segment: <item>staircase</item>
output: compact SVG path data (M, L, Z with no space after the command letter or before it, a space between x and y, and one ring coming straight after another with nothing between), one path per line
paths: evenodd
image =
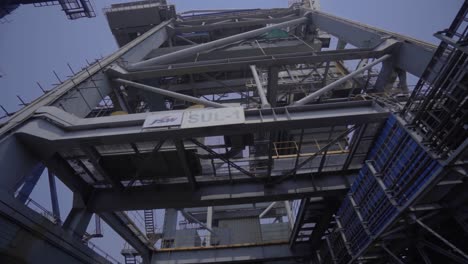
M126 264L137 264L136 256L134 255L124 255L125 263Z
M144 216L145 228L146 236L149 238L155 234L155 226L154 215L153 210L144 210Z
M296 243L307 242L314 245L318 244L321 238L331 223L333 218L333 213L338 209L338 202L331 200L311 201L311 198L304 198L301 202L296 219L289 241L291 249Z

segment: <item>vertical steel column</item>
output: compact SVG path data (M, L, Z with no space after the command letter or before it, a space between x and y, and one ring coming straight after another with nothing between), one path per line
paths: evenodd
M163 231L163 240L161 246L161 248L173 248L174 246L174 242L177 225L178 211L175 209L166 209L165 212L164 216Z
M211 230L212 228L213 211L213 207L212 206L208 206L210 207L207 207L207 220L206 225L208 230ZM207 246L211 246L211 237L212 233L211 232L207 235L206 244Z
M277 99L278 79L279 67L277 66L273 66L268 69L268 78L267 97L268 101L272 107L276 107Z
M266 97L265 92L263 88L262 84L259 78L257 70L255 65L250 65L250 68L252 72L254 79L256 83L257 90L262 104L261 107L262 108L269 108L271 107Z
M54 215L60 224L61 220L59 205L58 200L56 187L55 176L52 172L48 170L48 175L49 183L51 198L52 210Z
M27 202L29 197L37 183L45 168L44 164L40 163L39 162L33 169L27 177L25 177L24 183L19 191L17 195L17 199L19 199L22 203L26 203Z
M291 231L294 227L294 219L291 208L290 202L287 200L288 201L284 201L285 208L287 213L288 219L290 225Z

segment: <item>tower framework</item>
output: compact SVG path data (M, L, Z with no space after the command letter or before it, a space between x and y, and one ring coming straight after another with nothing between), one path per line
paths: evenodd
M93 236L85 232L94 213L129 243L122 251L126 263L363 263L437 263L443 261L467 263L467 140L468 100L467 61L468 1L464 2L450 27L435 34L442 42L438 47L424 42L322 12L318 1L294 2L288 9L192 10L177 14L175 7L162 0L147 0L113 5L105 11L109 26L119 46L119 50L87 67L14 114L0 128L0 184L0 217L1 235L0 254L7 260L32 262L109 263L85 245ZM45 168L48 172L53 200L53 212L41 215L30 209L28 197ZM60 217L55 190L55 176L73 192L73 208L63 222ZM413 89L407 83L407 73L421 78ZM142 227L131 216L131 211L143 211ZM155 222L163 217L161 228Z

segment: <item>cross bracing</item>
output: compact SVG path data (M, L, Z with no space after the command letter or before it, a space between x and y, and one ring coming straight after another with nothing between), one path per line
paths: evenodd
M445 256L456 261L464 260L466 250L460 243L460 237L445 229L435 230L434 223L458 223L463 231L467 219L461 208L467 197L454 195L464 191L465 182L466 136L460 135L460 121L448 132L434 131L448 123L450 108L459 119L463 115L463 82L464 42L462 21L440 37L458 52L457 63L443 65L457 77L449 85L456 87L447 92L433 92L439 101L452 103L430 113L439 120L429 123L417 107L429 107L434 101L426 103L419 87L409 96L406 72L421 77L429 84L442 82L434 57L444 54L428 43L302 7L266 10L206 10L176 15L173 6L153 3L143 8L143 2L128 6L116 6L106 11L113 34L121 47L118 51L88 67L16 113L1 128L0 151L7 154L0 163L1 170L12 172L2 177L2 186L8 192L15 191L36 164L42 163L75 193L74 205L64 228L82 236L92 213L97 214L132 246L121 251L130 264L138 254L145 263L251 262L292 261L322 263L392 261L401 262ZM157 10L160 21L139 27L116 27L117 16L150 9ZM151 218L154 209L165 209L163 229L157 232ZM140 227L124 211L145 210L144 226ZM385 211L379 221L371 218L373 210ZM337 49L330 47L331 35L341 43ZM466 6L456 18L465 22ZM395 136L385 137L386 130L397 131ZM434 170L429 174L423 171L425 164ZM405 109L403 118L392 112ZM454 134L457 144L447 141ZM388 168L394 169L395 175L387 173ZM47 243L56 243L47 237ZM453 98L452 91L460 98Z

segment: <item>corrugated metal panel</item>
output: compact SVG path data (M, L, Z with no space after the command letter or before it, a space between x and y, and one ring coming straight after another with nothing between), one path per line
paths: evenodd
M252 218L246 218L223 220L219 220L219 228L223 228L229 230L229 238L230 244L253 243L262 242L260 223L258 217Z
M289 223L275 223L271 224L265 224L261 225L262 239L264 242L283 241L287 241L289 238L290 232Z
M201 240L197 233L197 229L186 229L184 230L178 230L176 231L175 240L175 248L186 247L199 247L201 244Z

